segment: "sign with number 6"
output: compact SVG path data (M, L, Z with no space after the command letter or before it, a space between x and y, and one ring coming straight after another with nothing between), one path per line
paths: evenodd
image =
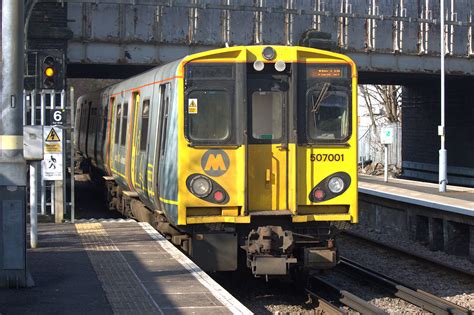
M50 119L51 125L62 125L64 124L63 120L64 114L64 109L53 109L55 110L51 110Z

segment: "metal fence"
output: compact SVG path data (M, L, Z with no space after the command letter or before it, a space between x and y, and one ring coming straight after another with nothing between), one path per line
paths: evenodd
M38 136L43 138L41 142L44 142L46 136L43 132L45 126L52 125L53 117L53 111L60 109L63 113L62 125L53 127L60 130L63 138L59 145L62 145L61 153L62 155L62 180L53 181L45 180L44 175L45 162L36 158L29 160L29 188L30 220L33 234L33 230L36 226L38 213L45 216L54 216L56 222L62 221L64 214L70 213L71 220L74 220L74 153L72 139L74 124L74 112L72 102L68 102L66 91L42 90L34 90L30 91L24 91L24 100L23 121L24 129L33 126L39 127L30 130L38 130ZM58 213L58 207L61 207L61 213ZM62 193L57 192L58 189L62 189ZM43 150L44 144L43 145L39 150ZM71 172L66 172L69 167ZM71 92L71 99L74 98Z
M379 126L376 131L372 126L358 126L358 146L359 144L358 157L359 163L363 163L367 161L371 161L374 163L384 163L384 147L381 143L379 134L381 126ZM391 125L394 130L394 143L388 146L388 165L394 165L400 168L402 161L401 152L402 148L401 144L402 138L402 132L401 123Z

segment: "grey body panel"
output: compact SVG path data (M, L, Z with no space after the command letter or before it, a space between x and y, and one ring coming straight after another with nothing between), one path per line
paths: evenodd
M81 153L100 169L107 173L107 168L105 164L110 162L113 170L111 174L119 185L125 190L130 190L131 184L126 176L128 171L125 164L130 141L135 128L132 124L132 112L134 105L134 93L139 90L140 100L136 130L141 130L143 101L150 100L150 106L147 147L146 151L140 151L138 146L137 155L131 161L135 168L135 178L131 181L135 183L135 189L139 194L140 199L151 209L159 209L164 211L171 223L176 224L178 215L177 211L178 189L177 185L178 157L178 80L176 76L181 59L163 66L158 67L109 87L103 90L78 97L77 108L76 125L79 131L75 149ZM160 132L162 118L160 87L166 83L169 100L168 124L165 131L166 147L163 152L160 146L161 137ZM114 123L110 131L111 146L107 147L105 133L110 122L107 117L112 109L111 98L115 99L112 119ZM128 117L127 124L122 126L123 106L128 101ZM115 115L118 104L122 105L122 114L117 123ZM118 133L119 139L117 145L114 140L115 128L120 128ZM97 117L89 115L91 109L97 109ZM121 145L121 135L126 136L125 145ZM128 129L123 133L123 127ZM142 136L137 131L137 137ZM108 158L107 162L107 150L109 150Z

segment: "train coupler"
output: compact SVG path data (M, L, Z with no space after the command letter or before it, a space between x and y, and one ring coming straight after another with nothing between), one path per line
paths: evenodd
M248 236L246 245L242 248L246 250L247 256L247 265L255 276L282 275L287 275L290 264L297 263L297 259L291 256L294 243L293 235L291 231L284 230L279 226L264 226L250 232Z
M290 264L294 264L298 262L296 258L288 257L262 256L253 256L248 258L248 264L251 269L254 276L259 277L257 276L282 275L287 275L289 268Z

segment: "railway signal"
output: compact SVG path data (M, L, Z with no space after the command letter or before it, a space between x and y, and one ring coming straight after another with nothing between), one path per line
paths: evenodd
M64 88L64 74L63 57L62 52L58 51L50 51L48 52L39 54L38 58L39 64L37 68L39 73L38 74L39 81L38 87L41 89L47 89L60 90Z

